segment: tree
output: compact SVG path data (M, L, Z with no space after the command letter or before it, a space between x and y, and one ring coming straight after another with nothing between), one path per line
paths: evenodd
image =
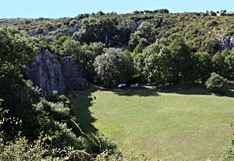
M70 39L66 40L63 44L63 46L65 54L66 55L70 56L75 57L79 60L83 60L83 56L81 52L80 45L80 43L72 39Z
M170 51L167 47L160 45L156 44L152 44L144 49L142 53L138 54L134 59L134 64L137 70L139 75L141 76L143 81L155 82L160 83L166 83L170 82L173 76L172 64L172 55Z
M192 65L192 61L189 47L185 44L185 40L183 38L179 37L178 37L170 44L169 49L170 49L172 53L174 69L176 74L175 77L175 81L186 81L184 82L191 81L192 79L192 73L193 69Z
M25 75L25 65L30 62L30 60L34 57L36 50L34 47L32 38L27 37L16 30L12 29L2 28L0 31L0 92L0 96L4 101L2 104L2 108L10 110L9 115L20 119L24 122L21 127L15 127L15 132L10 130L8 125L3 127L8 133L10 138L17 130L21 129L24 135L29 136L33 136L36 132L35 128L37 128L35 119L33 113L33 109L32 104L36 103L39 99L39 93L38 89L32 87L31 83L24 79Z
M142 52L145 47L149 44L145 38L140 38L139 41L138 45L137 45L133 51L133 54L134 56L137 55L137 54Z
M140 39L138 36L133 33L130 34L130 38L128 44L128 45L131 51L133 51L139 43L139 39Z
M227 64L229 55L230 55L230 53L228 49L225 49L225 50L221 52L217 52L212 58L212 62L215 73L216 72L221 75L222 75L227 78L229 78L229 65ZM226 62L225 59L225 58L227 58Z
M101 16L105 15L105 13L101 11L98 11L96 14L96 15Z
M150 39L153 37L151 37L153 26L153 25L148 22L142 22L135 33L136 35L141 37L144 38Z
M113 46L117 45L118 33L117 21L115 19L111 19L105 18L107 19L100 19L91 18L87 19L84 19L81 23L81 29L73 35L73 38L78 41L82 43L85 42L85 43L100 42L104 43L107 46Z
M22 62L27 63L31 61L37 50L33 45L34 44L33 39L27 36L22 34L18 31L14 29L4 28L0 28L0 59L1 65L5 63L11 63L11 64L19 66L21 61Z
M232 79L233 81L234 77L234 69L233 71L234 67L234 48L231 49L233 50L231 50L229 55L226 55L224 62L228 65L228 72L229 70L228 78Z
M96 72L99 83L107 87L112 87L120 83L126 83L131 77L133 73L133 67L132 63L128 58L123 52L121 49L115 48L109 48L104 50L105 53L99 56L97 56L94 63L95 71Z
M118 42L118 46L122 46L127 45L130 39L130 35L133 29L133 27L135 23L133 20L124 20L126 21L122 21L118 24L117 28L118 26L118 36L117 34L118 40L117 40Z
M194 75L196 78L196 80L201 80L203 84L207 79L208 79L212 70L212 67L211 58L209 54L210 53L204 52L196 52L196 53L192 55L193 63L195 65L194 70L195 68Z
M103 54L105 46L106 45L100 42L96 43L95 41L94 43L91 43L88 47L87 45L83 45L81 48L82 52L86 58L85 60L87 60L82 64L84 65L82 65L85 71L87 78L91 81L93 81L95 76L96 76L96 75L93 64L94 64L95 58L100 55Z
M63 44L64 48L65 54L68 55L72 56L75 60L77 62L82 66L88 79L92 81L95 75L93 64L97 56L102 54L105 47L105 46L103 43L99 42L90 43L90 45L84 44L85 45L80 45L80 43L74 40L71 40L69 39Z
M201 49L199 50L207 52L212 55L216 53L220 48L220 42L218 40L210 38L206 39L202 45Z
M133 33L131 33L129 43L128 42L131 51L133 51L133 49L140 50L138 51L143 50L143 48L152 43L155 42L155 37L153 36L154 32L154 25L148 22L142 22L135 32ZM142 45L143 44L145 45Z

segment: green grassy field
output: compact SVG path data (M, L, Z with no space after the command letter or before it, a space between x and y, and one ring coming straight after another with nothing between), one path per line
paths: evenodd
M233 91L226 96L217 96L209 94L205 89L197 87L189 88L172 88L164 90L160 90L142 87L137 89L115 90L101 90L91 87L90 89L79 92L79 96L74 107L75 114L79 115L78 119L82 128L87 132L95 132L97 129L106 136L114 140L121 148L125 154L133 153L134 155L143 154L153 160L159 159L166 160L206 160L209 158L212 160L219 160L223 151L229 146L231 137L231 131L230 124L234 115L234 102ZM97 100L90 100L92 96L96 96Z

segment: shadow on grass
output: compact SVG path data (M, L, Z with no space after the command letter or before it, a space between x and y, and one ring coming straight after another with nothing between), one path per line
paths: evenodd
M234 97L234 91L232 91L228 89L224 89L219 92L214 93L218 96L223 96L230 97Z
M163 93L174 93L188 95L209 95L212 93L208 91L204 86L197 84L195 85L173 85L159 88L159 91Z
M193 85L176 85L164 87L159 89L158 91L164 93L174 93L186 95L208 95L215 94L217 96L223 96L230 97L234 97L234 91L233 91L228 88L224 88L221 90L217 92L213 93L206 89L207 88L199 84L195 84Z
M138 96L142 97L153 96L161 96L158 93L156 88L154 87L145 87L143 86L141 87L128 88L122 89L115 89L111 90L111 91L120 96Z
M74 101L72 110L74 114L77 119L77 121L80 127L83 131L83 132L88 133L93 133L97 132L97 129L91 124L96 121L96 119L92 117L91 113L89 109L90 106L91 108L92 103L92 99L91 94L96 91L97 91L97 88L93 87L89 87L91 88L80 91L76 93L77 97L77 98L73 98L73 100L75 99L75 101Z
M163 87L145 87L145 86L134 88L116 89L112 89L111 91L120 96L139 96L143 97L152 96L159 96L161 95L157 92L166 93L173 93L187 95L209 95L214 94L217 96L221 96L234 97L234 91L231 90L227 88L225 88L218 92L214 93L211 92L207 90L204 86L198 84L195 84L191 85L175 85Z

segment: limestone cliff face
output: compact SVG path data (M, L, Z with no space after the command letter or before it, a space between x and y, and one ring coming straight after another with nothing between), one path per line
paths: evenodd
M228 49L226 48L231 49L234 47L234 34L231 36L225 36L220 40L221 46L221 50Z
M82 70L78 65L78 64L74 62L75 61L68 57L64 57L62 60L62 71L65 82L65 89L68 91L70 91L82 89L88 86L88 82L86 80L83 75Z
M234 34L232 35L228 35L228 33L220 33L216 35L216 39L220 42L221 49L220 47L221 51L227 49L232 49L234 46Z
M51 28L37 29L32 30L28 31L28 34L32 37L36 36L40 34L46 35L50 32L53 31L57 32L61 32L65 35L70 36L72 36L74 33L79 31L79 27L77 24L73 26L68 26L63 29L55 27Z
M28 66L27 67L27 72L30 79L33 82L34 86L37 86L41 88L41 94L44 95L49 95L53 93L53 91L57 91L59 95L60 94L64 94L65 91L78 90L84 88L88 86L88 82L87 81L84 77L82 73L82 71L78 64L74 62L71 58L67 57L63 57L60 61L57 58L52 52L41 49L39 54L37 54L33 62Z

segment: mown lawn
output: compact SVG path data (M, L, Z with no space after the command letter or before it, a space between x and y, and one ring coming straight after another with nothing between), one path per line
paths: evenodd
M144 154L153 160L159 159L166 160L206 160L209 158L213 160L219 160L223 151L229 146L232 132L230 126L232 120L234 115L234 98L232 92L227 96L218 96L210 94L204 89L199 87L173 88L165 90L160 90L142 87L136 89L114 90L101 90L91 87L90 89L79 92L79 96L77 102L74 106L74 110L75 114L79 115L78 120L81 124L79 125L87 132L95 132L97 129L106 136L115 141L122 149L125 154L132 153L136 155L140 154ZM97 100L91 100L90 97L96 96Z

